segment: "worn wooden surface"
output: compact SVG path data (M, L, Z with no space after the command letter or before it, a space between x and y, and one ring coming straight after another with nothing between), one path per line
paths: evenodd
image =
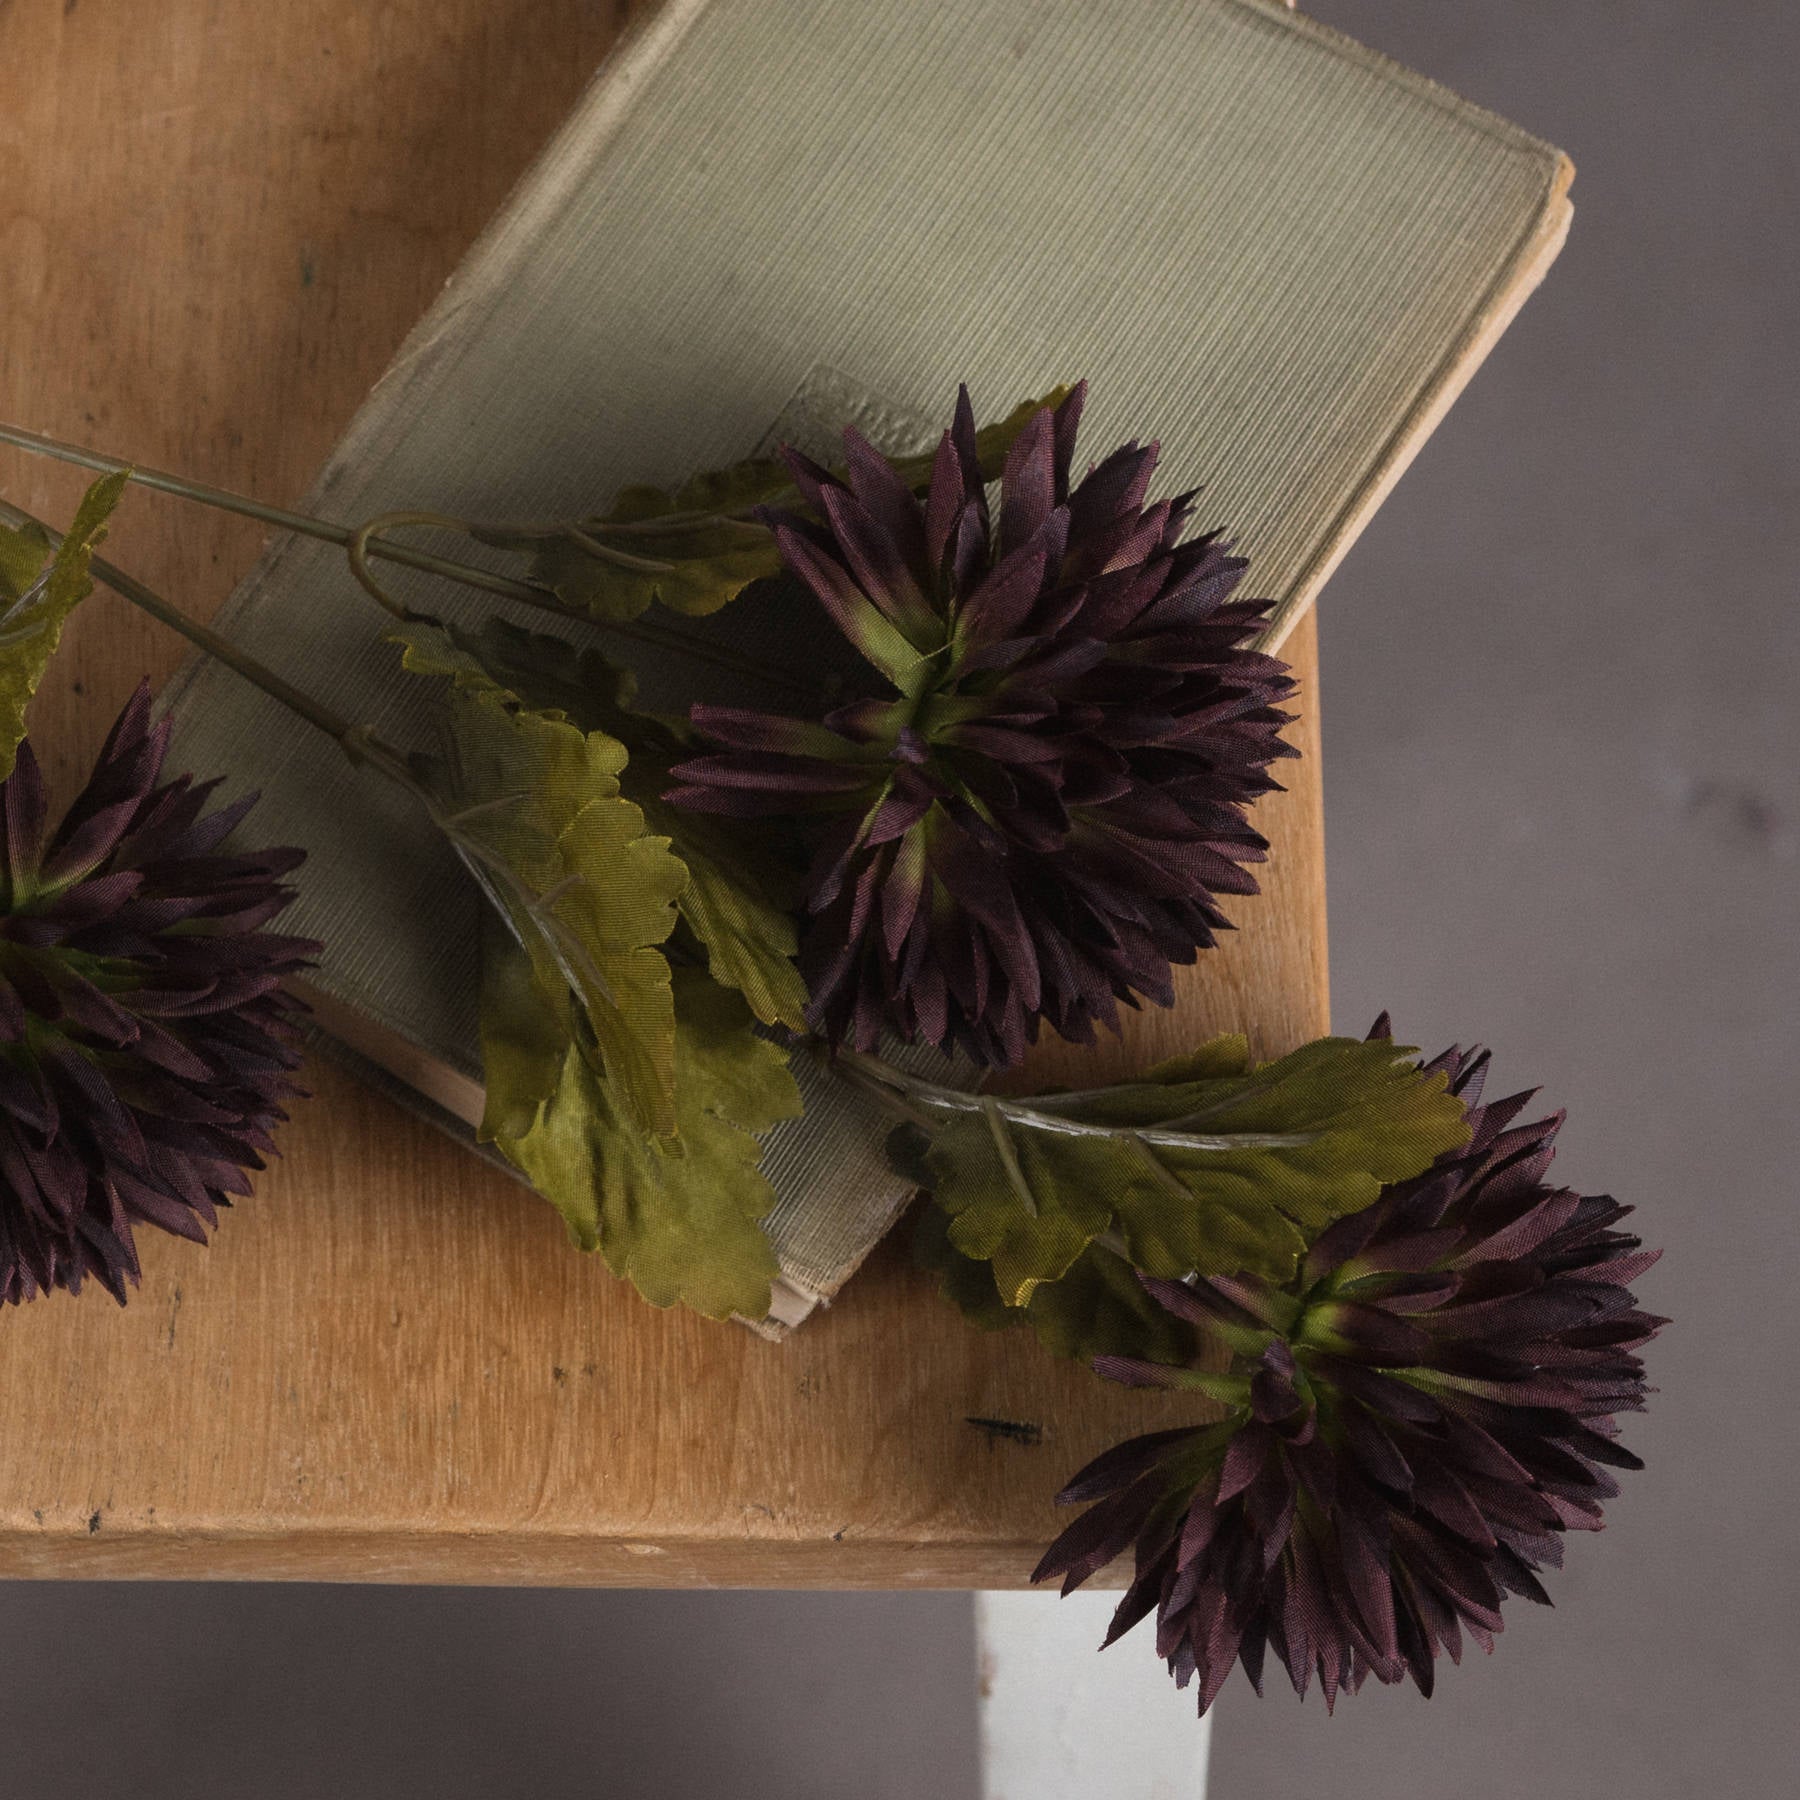
M1167 1422L1180 1410L1051 1362L1028 1336L973 1333L889 1243L832 1309L782 1346L647 1305L571 1249L550 1210L425 1127L320 1065L274 1169L205 1249L146 1233L143 1288L121 1313L101 1293L45 1300L0 1318L0 1574L700 1585L1017 1586L1059 1521L1049 1495L1109 1440ZM373 377L588 77L631 8L581 0L157 0L0 0L0 415L284 503L298 496ZM1326 1028L1325 934L1311 623L1289 646L1305 679L1304 761L1259 817L1276 846L1263 898L1238 904L1243 930L1190 974L1178 1014L1142 1017L1128 1041L1098 1056L1044 1055L1043 1076L1089 1080L1218 1029L1248 1027L1259 1050L1276 1053ZM134 682L168 675L181 646L103 594L77 616L35 714L34 736L65 793ZM108 554L197 613L216 606L259 549L256 529L141 493L128 497ZM0 452L0 491L52 519L66 518L81 484L73 473ZM1036 1426L1034 1444L989 1434L972 1417Z

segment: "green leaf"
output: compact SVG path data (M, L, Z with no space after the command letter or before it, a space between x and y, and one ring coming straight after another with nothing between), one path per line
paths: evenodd
M1085 1093L1015 1101L925 1098L937 1122L925 1158L936 1200L951 1217L950 1239L964 1255L991 1263L999 1295L1011 1306L1025 1305L1042 1283L1059 1281L1100 1233L1116 1229L1134 1266L1155 1275L1251 1273L1277 1282L1289 1279L1309 1242L1330 1222L1374 1203L1383 1185L1408 1178L1468 1138L1465 1111L1439 1074L1422 1074L1409 1047L1328 1037L1254 1070L1243 1071L1241 1040L1228 1040L1150 1071L1143 1079Z
M619 777L623 794L641 809L648 830L666 838L690 876L677 901L683 924L704 949L714 979L741 992L759 1020L804 1032L808 994L793 961L798 947L792 912L796 886L793 872L740 827L672 807L661 798L672 784L670 766L692 752L685 723L635 709L633 678L593 651L578 653L567 641L490 618L474 633L446 626L442 638L465 676L483 675L539 709L567 719L586 732L604 732L626 744L630 757Z
M590 1063L572 1052L564 1057L558 1084L530 1130L497 1138L499 1147L562 1214L577 1245L602 1253L609 1266L656 1306L684 1303L709 1317L766 1317L777 1261L759 1221L771 1210L776 1196L759 1168L761 1133L801 1112L800 1096L782 1048L758 1036L743 1001L695 968L675 972L677 1143L661 1146L638 1131L616 1108L609 1085L596 1080ZM502 981L514 989L530 978L517 947L505 944L500 958L515 965Z
M486 543L531 553L530 577L571 610L600 620L625 621L638 617L654 602L693 618L720 610L753 581L775 574L780 566L772 535L749 516L757 506L800 504L787 466L776 458L757 458L693 477L672 492L638 484L621 490L608 513L580 521L572 532L547 537L543 530L485 526L475 534ZM1042 399L1026 402L976 434L983 476L997 479L1010 445L1038 409L1059 404L1069 390L1061 386ZM921 490L929 483L933 456L926 454L896 463L908 485Z
M619 708L615 673L593 658L591 695L566 673L578 666L570 646L505 630L497 637L416 623L399 632L409 670L449 680L451 748L447 826L498 905L484 925L481 1020L488 1102L482 1130L563 1216L577 1245L596 1250L657 1306L684 1303L709 1316L766 1316L777 1262L759 1223L776 1198L760 1168L760 1134L802 1109L784 1050L757 1035L745 1001L694 967L672 971L659 951L694 881L620 784L631 767L620 739L569 712L666 728ZM601 995L581 979L588 964L605 979ZM546 918L573 931L574 944L545 926ZM648 1129L644 1113L655 1103L667 1108ZM560 705L531 707L540 693Z
M9 606L16 604L45 571L52 557L52 545L48 533L35 520L17 528L0 524L0 600Z
M484 1136L510 1131L549 1096L553 1067L548 1046L559 1041L597 1058L603 1082L635 1129L667 1138L677 1131L675 1025L669 966L661 947L676 926L675 900L687 883L687 871L619 787L627 750L604 731L585 732L558 713L535 710L494 680L435 625L414 622L394 631L410 671L448 678L447 757L437 776L443 797L439 821L529 960L528 980L517 972L484 1005L484 1051L490 1094ZM527 1019L533 1000L544 1017Z
M950 1239L948 1215L929 1201L919 1207L912 1240L912 1255L915 1265L936 1277L940 1296L955 1305L969 1322L981 1330L996 1331L1024 1325L1029 1308L1007 1306L998 1293L987 1263L964 1255Z
M1144 1079L1166 1085L1187 1081L1230 1079L1249 1075L1254 1067L1247 1036L1238 1033L1221 1035L1195 1048L1166 1059L1147 1072Z
M950 1239L949 1218L934 1204L920 1207L913 1245L915 1262L938 1277L940 1295L957 1306L969 1322L986 1331L1028 1325L1051 1354L1087 1362L1103 1354L1131 1356L1172 1365L1185 1365L1195 1353L1191 1330L1150 1298L1129 1263L1110 1251L1090 1244L1060 1280L1039 1285L1023 1307L1009 1307L999 1296L988 1264L964 1255Z
M1107 1139L1050 1139L1020 1128L997 1108L988 1113L947 1123L935 1136L927 1158L934 1198L952 1218L951 1239L964 1254L991 1264L998 1291L1007 1305L1024 1306L1039 1283L1059 1279L1094 1238L1111 1226L1114 1211L1109 1191L1119 1152Z
M549 590L568 609L601 621L632 621L656 602L684 616L700 617L720 610L754 581L776 574L781 564L772 535L759 525L723 521L626 538L615 535L595 541L630 546L628 553L657 566L635 568L604 558L580 542L560 537L535 548L528 578ZM486 542L501 542L499 533L481 533ZM607 522L620 522L616 513Z
M558 1009L554 993L546 993L536 974L531 957L523 951L498 910L484 906L480 926L480 1035L486 1106L478 1134L484 1141L523 1136L536 1122L539 1110L561 1082L564 1062L575 1048L566 1006Z
M778 459L760 458L693 477L672 493L641 484L621 490L608 513L579 522L576 535L513 532L504 527L484 528L476 534L489 544L531 551L530 579L551 591L568 609L604 621L629 621L657 602L686 616L703 616L719 610L754 580L774 574L780 565L772 534L747 516L758 505L797 499L789 471Z
M1158 1305L1144 1289L1132 1265L1111 1251L1090 1245L1059 1281L1038 1286L1023 1311L1044 1346L1056 1355L1088 1362L1103 1354L1127 1355L1173 1365L1188 1364L1195 1351L1191 1329Z
M682 922L703 947L712 979L741 993L755 1016L764 1023L806 1033L807 987L793 961L799 947L792 911L772 896L792 889L790 876L725 823L683 812L647 795L641 802L651 827L667 834L691 877L678 902Z
M108 520L131 476L124 469L102 476L89 487L63 540L52 555L48 535L35 524L16 529L0 525L0 657L0 780L10 775L26 731L25 712L58 645L64 623L76 606L92 591L90 564L93 551L105 535Z

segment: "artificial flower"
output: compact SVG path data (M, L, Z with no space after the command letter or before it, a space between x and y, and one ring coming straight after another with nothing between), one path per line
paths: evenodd
M887 460L849 430L841 479L791 450L786 456L806 509L766 512L784 563L869 666L875 690L815 720L696 705L691 721L712 751L676 766L676 804L739 817L799 815L812 849L803 958L815 1025L831 1040L873 1049L884 1028L1004 1066L1018 1060L1043 1021L1076 1042L1117 1021L1119 1003L1172 1002L1171 965L1189 962L1227 925L1218 897L1256 892L1248 867L1267 854L1246 808L1274 786L1268 765L1287 754L1278 704L1293 688L1283 664L1250 648L1266 603L1233 598L1247 565L1211 534L1182 542L1195 496L1147 501L1158 446L1128 443L1070 483L1084 386L1038 412L1011 445L1001 477L998 517L990 517L966 389L920 500Z
M1617 1227L1630 1208L1546 1183L1560 1116L1515 1125L1531 1094L1480 1105L1486 1055L1451 1051L1436 1061L1468 1106L1473 1141L1320 1235L1291 1284L1242 1279L1144 1280L1153 1297L1193 1330L1197 1367L1102 1356L1095 1368L1130 1385L1194 1389L1226 1404L1223 1420L1136 1438L1107 1452L1076 1476L1060 1499L1094 1503L1055 1541L1034 1578L1062 1578L1066 1593L1128 1551L1136 1564L1107 1643L1154 1611L1158 1647L1180 1686L1196 1680L1203 1713L1238 1661L1260 1693L1265 1650L1273 1649L1302 1697L1316 1673L1328 1706L1368 1678L1432 1690L1436 1655L1459 1659L1465 1637L1491 1650L1507 1593L1547 1603L1538 1571L1560 1566L1565 1532L1600 1529L1603 1503L1618 1491L1609 1469L1642 1466L1617 1440L1617 1415L1642 1409L1646 1389L1638 1349L1666 1322L1640 1311L1628 1285L1657 1259Z
M147 1224L200 1242L230 1197L250 1193L249 1172L262 1168L298 1063L296 1005L281 985L319 949L314 942L265 930L292 897L281 879L303 859L291 848L226 853L221 845L252 804L247 799L207 813L212 784L160 779L170 737L167 723L151 725L148 687L140 687L117 720L84 789L52 831L43 779L28 741L0 792L0 1303L20 1302L61 1287L76 1293L89 1275L121 1302L140 1274L134 1232Z

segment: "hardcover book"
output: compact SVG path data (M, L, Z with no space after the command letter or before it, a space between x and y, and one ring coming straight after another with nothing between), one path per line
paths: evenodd
M1276 649L1547 268L1568 230L1570 165L1555 149L1270 0L892 0L877 9L817 0L670 0L610 60L377 385L317 480L306 509L344 523L407 507L485 519L581 517L634 481L668 485L785 440L819 454L852 421L886 450L928 448L964 380L987 417L1062 380L1089 379L1088 442L1164 434L1166 491L1203 484L1200 522L1227 530L1272 607L1265 644ZM310 852L286 928L326 942L309 994L337 1049L471 1141L482 1098L476 1023L478 894L412 804L223 668L201 660L170 691L181 759L263 792L256 829ZM797 1055L807 1114L770 1134L765 1164L780 1199L767 1223L784 1269L767 1331L789 1327L840 1286L908 1198L881 1158L882 1115ZM297 538L272 548L220 614L222 628L343 713L410 747L431 747L433 694L390 679L397 656L336 548ZM628 648L650 700L767 700L668 643ZM727 626L764 659L815 660L814 622L747 610ZM488 603L387 564L393 591L441 615L472 617Z

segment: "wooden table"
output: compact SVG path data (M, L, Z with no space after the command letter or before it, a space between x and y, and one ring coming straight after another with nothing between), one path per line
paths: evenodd
M1178 1418L1182 1408L1050 1361L1028 1335L972 1332L891 1241L830 1311L780 1346L685 1315L657 1313L568 1245L551 1210L411 1118L318 1065L275 1167L205 1250L146 1231L143 1286L122 1313L100 1293L43 1300L0 1318L0 1575L844 1587L1019 1586L1059 1521L1050 1494L1104 1443ZM276 501L292 503L417 314L568 106L633 8L585 0L181 0L18 0L0 8L0 416ZM1327 1001L1314 645L1310 622L1289 644L1304 683L1303 760L1258 816L1275 847L1262 898L1237 906L1243 929L1185 980L1179 1013L1141 1017L1124 1045L1039 1058L1044 1077L1092 1079L1220 1029L1248 1027L1259 1052L1278 1053L1326 1029ZM79 776L139 676L166 677L182 646L104 593L77 615L34 714L34 738L63 794ZM210 613L258 552L257 530L153 495L129 495L107 554L194 612ZM3 453L0 491L50 519L67 519L81 484L73 472ZM989 1434L975 1417L1037 1426L1035 1442Z

